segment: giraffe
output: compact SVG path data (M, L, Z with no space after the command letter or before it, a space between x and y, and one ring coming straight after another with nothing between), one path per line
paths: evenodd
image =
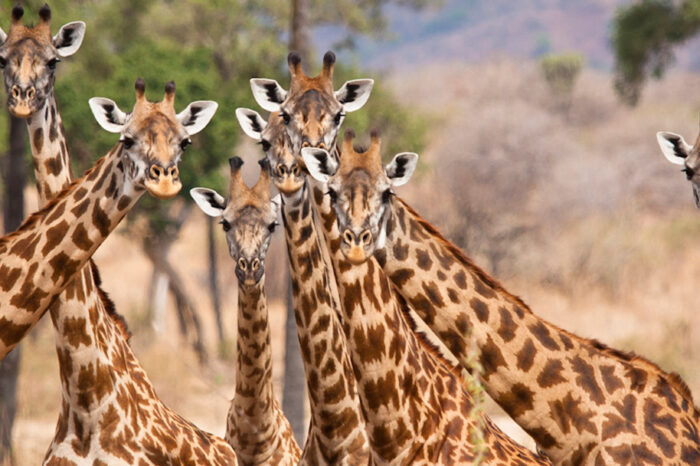
M373 458L377 463L404 464L417 462L433 464L473 463L482 453L485 464L551 464L547 458L536 455L508 438L485 415L473 411L473 399L463 386L459 370L440 356L438 352L416 328L406 303L396 292L374 258L358 253L369 239L366 228L354 237L352 247L330 246L337 275L341 301L343 330L350 349L352 362L366 419ZM301 151L310 175L328 186L333 207L338 204L340 197L357 190L354 186L358 183L372 185L379 174L365 169L366 160L380 161L378 134L373 134L372 143L366 152L358 153L353 149L354 132L348 130L345 134L339 164L322 149L306 148ZM342 226L345 218L340 215L334 220ZM352 203L359 206L363 201L360 195ZM341 243L341 237L332 237L330 242ZM343 240L347 239L348 231L343 230ZM480 440L474 437L475 432L481 435Z
M264 290L265 259L280 208L279 197L270 200L270 180L268 171L262 159L260 177L254 188L248 188L242 180L241 171L243 160L234 156L230 160L230 184L228 201L211 188L194 188L189 192L205 214L220 219L229 247L229 251L236 264L235 272L238 280L238 324L236 383L236 391L228 413L226 438L236 453L240 464L266 464L297 465L301 456L301 451L294 437L292 429L275 396L272 381L272 367L271 340L266 296Z
M281 193L282 213L291 272L293 301L300 345L304 365L311 410L311 421L302 459L302 464L343 464L350 465L369 464L369 445L363 416L346 344L339 321L339 300L333 272L323 259L323 248L307 185L298 160L291 151L291 145L282 119L277 112L270 115L269 124L253 110L238 108L236 114L245 133L261 143L274 184Z
M110 106L110 124L125 130L120 142L81 179L71 184L41 210L32 216L14 233L0 239L0 285L3 314L35 322L51 302L65 289L65 293L53 302L51 312L56 331L63 400L55 436L45 458L45 464L75 464L93 460L95 464L179 464L185 460L200 464L236 464L235 453L223 440L201 431L162 404L127 343L128 333L107 295L99 287L99 275L94 265L83 268L94 251L146 190L158 196L172 196L180 181L169 176L147 179L146 168L156 164L169 168L176 167L182 151L178 144L205 127L217 106L212 102L196 102L176 117L173 109L174 83L167 84L164 102L153 104L145 101L145 85L140 80L136 83L137 103L132 114L119 118L116 104L106 99L91 99L91 106L98 119L103 119ZM70 176L67 167L54 181L60 186ZM5 332L14 330L3 326Z
M443 238L434 227L393 194L392 187L407 182L415 167L417 154L399 153L382 171L380 158L355 158L352 172L341 159L340 167L325 151L305 149L305 162L310 171L328 180L328 189L343 233L339 248L358 260L373 255L399 292L466 368L468 330L479 348L485 389L536 441L540 449L556 464L696 464L700 462L699 415L687 387L677 374L668 374L644 358L609 348L595 340L584 339L563 330L536 316L523 301L507 292L500 284L475 265L456 247ZM366 173L367 181L355 173Z
M700 178L697 173L700 171L700 146L698 143L700 136L696 139L695 145L691 146L687 143L681 135L666 131L657 132L657 141L663 153L667 160L674 164L684 166L681 171L685 173L687 179L691 182L693 190L693 194L696 207L700 209Z
M323 58L322 72L317 77L308 77L303 72L300 55L292 51L288 56L288 64L291 75L290 87L288 91L283 88L274 80L257 78L251 79L251 87L257 103L264 109L270 112L279 112L291 140L293 154L298 154L302 147L318 147L332 149L346 112L352 112L360 109L369 98L373 85L373 79L359 79L348 81L337 91L333 92L333 71L336 58L333 52L327 51Z

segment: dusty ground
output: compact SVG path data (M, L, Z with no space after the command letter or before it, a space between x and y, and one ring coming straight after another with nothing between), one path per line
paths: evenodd
M697 130L697 108L685 91L700 84L697 76L673 76L650 87L641 106L632 110L618 107L607 76L586 71L577 86L570 114L562 115L553 107L533 65L500 62L477 67L455 65L398 74L392 81L398 95L407 96L416 107L428 113L434 125L419 176L404 188L396 190L450 237L463 239L479 264L495 273L510 291L521 296L539 316L582 336L596 338L619 349L632 350L683 376L697 398L700 394L700 318L694 311L698 308L697 281L700 274L700 250L694 242L700 232L700 215L692 206L690 189L675 167L667 167L652 136L657 129L675 130L693 141ZM145 316L144 305L151 268L137 247L138 242L123 234L114 234L96 254L106 288L134 331L132 346L165 403L207 430L221 435L233 387L236 296L230 259L219 234L223 314L229 349L228 357L214 358L202 368L181 338L171 309L164 334L155 334ZM20 465L38 465L53 435L61 395L51 324L47 318L23 345L18 415L14 436ZM208 296L203 216L194 213L170 255L200 310L211 356L217 354L215 326ZM271 312L275 377L281 381L284 317L280 299L272 296ZM465 206L474 207L474 199L509 221L502 225L492 219L475 229L476 216L465 215ZM278 282L283 261L282 235L277 232L268 274ZM513 225L526 227L524 236L504 237L493 225L508 231ZM525 177L529 184L513 198L506 195L522 184ZM509 433L515 432L508 422L489 407ZM513 167L514 162L533 159L538 163ZM463 236L461 229L468 229L474 236ZM444 180L452 171L457 181ZM438 80L442 86L423 85Z

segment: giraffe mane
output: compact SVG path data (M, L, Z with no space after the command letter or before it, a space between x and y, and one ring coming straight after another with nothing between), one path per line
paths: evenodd
M92 259L89 262L91 269L96 289L97 289L99 297L107 313L119 330L127 343L128 344L132 334L124 317L120 314L118 312L114 303L109 296L107 292L103 290L101 286L102 282L101 276L98 268Z
M629 364L645 366L657 374L681 395L694 409L696 416L700 416L700 412L694 402L692 394L687 384L678 373L665 371L648 359L633 352L628 352L615 349L595 339L588 339L572 333L556 325L549 323L553 327L572 339L592 346L597 350L604 354ZM524 312L534 314L528 305L519 297L510 293L494 278L474 263L463 251L448 240L429 222L422 217L399 196L393 197L415 218L419 225L445 245L455 256L462 263L486 284L522 308Z

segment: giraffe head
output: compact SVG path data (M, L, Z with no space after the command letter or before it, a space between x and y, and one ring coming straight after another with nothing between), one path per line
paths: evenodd
M288 54L288 63L291 74L290 89L285 91L276 81L269 79L251 79L251 86L255 99L262 108L271 112L279 112L291 140L293 152L299 154L301 147L317 147L332 150L341 124L346 113L360 109L368 100L373 84L372 79L359 79L346 82L338 91L333 91L333 70L336 56L330 51L324 55L322 73L315 77L308 77L303 73L300 55L295 52Z
M283 120L278 112L271 112L268 123L254 110L239 107L236 111L236 115L243 130L247 135L260 143L269 163L272 180L279 191L286 196L291 196L299 191L303 187L304 179L303 161L300 156L292 152L291 144Z
M47 4L39 10L39 23L32 27L23 25L22 18L24 12L22 7L18 5L12 9L12 21L8 35L0 28L0 66L3 70L5 87L8 98L7 103L10 113L19 118L27 118L43 107L47 97L53 89L55 69L61 58L71 56L80 48L85 32L85 23L79 21L69 23L61 27L56 35L52 37L50 27L51 11Z
M696 207L700 209L700 135L693 146L688 145L682 136L671 132L662 131L657 133L657 140L665 157L674 164L683 166L682 172L684 172L687 178L692 184L695 203Z
M391 214L390 204L393 194L392 187L403 185L409 180L415 169L418 157L415 153L400 153L383 169L380 152L380 139L377 131L372 131L370 148L363 152L358 152L353 148L354 131L346 130L339 162L326 151L318 148L306 148L301 150L308 172L317 180L327 184L328 191L341 234L341 250L350 262L356 264L362 263L378 249L383 248L386 237L386 226Z
M148 190L154 196L160 198L170 198L177 194L181 188L178 165L183 152L191 142L190 137L203 129L209 123L219 105L212 101L194 101L181 112L176 114L174 109L175 85L172 81L166 84L164 99L159 102L149 102L145 96L145 82L139 78L135 83L136 95L136 102L132 112L127 114L120 110L115 102L109 99L96 97L89 100L90 107L99 124L107 131L120 134L120 141L124 161L130 181L137 187Z
M243 160L237 156L229 159L231 173L228 202L213 189L203 188L195 188L190 191L192 197L203 212L210 216L219 218L227 239L230 254L236 263L235 272L240 286L254 286L263 278L265 258L274 229L278 224L276 220L281 206L279 196L270 199L270 185L269 164L267 159L260 160L261 170L259 179L255 186L250 189L243 181L241 171Z

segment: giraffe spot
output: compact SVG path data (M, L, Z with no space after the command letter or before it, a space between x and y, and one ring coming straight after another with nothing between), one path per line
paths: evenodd
M390 410L394 410L398 409L400 404L399 393L397 389L397 383L396 376L393 370L388 370L384 376L379 376L373 380L368 380L364 382L363 389L368 409L375 413L380 407L384 407Z
M662 459L651 451L645 444L629 444L612 447L612 446L605 447L605 451L615 463L613 464L628 465L648 464L651 465L663 464Z
M399 269L390 274L389 276L392 282L401 290L405 285L414 275L414 270L407 268Z
M32 139L33 144L36 152L39 153L42 151L43 147L43 130L42 128L38 128L34 133Z
M636 423L636 406L637 400L634 395L628 394L620 401L613 402L612 404L617 410L623 418L634 424Z
M528 433L535 441L538 447L545 449L560 448L559 444L554 437L546 429L541 427L528 429Z
M63 168L60 157L60 153L55 156L56 157L51 158L47 158L44 162L44 167L47 173L51 175L56 176L61 173Z
M591 420L595 413L592 411L584 411L580 400L574 399L571 392L567 392L566 396L562 399L549 402L550 410L553 418L564 434L568 434L574 427L579 433L588 432L597 435L597 430L596 426Z
M85 345L86 347L92 344L92 340L87 331L87 323L86 319L82 317L78 318L66 317L63 322L62 332L68 343L76 349L78 349L81 344Z
M372 362L381 361L385 354L385 327L380 324L375 326L367 325L366 330L359 329L355 329L353 333L354 350L362 363L367 364Z
M48 262L53 271L51 279L54 283L64 284L74 276L82 264L78 261L70 259L64 252L57 252Z
M680 408L677 402L678 401L674 392L672 388L668 382L663 378L659 377L656 385L654 389L653 388L653 393L659 396L663 400L661 401L665 401L668 407L675 411L679 411Z
M105 196L109 198L115 198L118 193L117 188L117 179L115 174L112 174L109 185L108 186L105 192Z
M654 441L664 455L668 458L673 458L675 449L673 441L669 439L663 431L667 431L671 438L676 438L676 423L672 415L664 412L663 407L654 400L646 400L643 408L644 414L644 426L646 436Z
M503 306L499 306L500 319L500 323L499 327L497 331L498 335L503 339L504 343L508 343L514 338L516 334L517 326L513 319L510 311Z
M597 446L593 443L589 443L584 445L580 445L570 456L567 464L576 465L581 465L585 464L591 451Z
M488 306L484 302L479 299L475 297L471 299L470 304L471 307L475 313L480 322L487 322L489 317L489 313Z
M561 361L557 359L552 359L547 362L537 378L538 385L543 388L547 388L560 383L566 382L566 380L562 374L563 369L563 365Z
M424 282L422 285L424 291L427 297L433 306L437 308L444 308L445 304L441 295L438 286L432 281L428 283Z
M681 448L681 460L686 464L700 464L700 448L697 444L693 446L683 445Z
M487 381L491 375L497 371L500 366L507 366L506 362L500 350L493 340L490 335L489 335L486 343L481 347L480 362L483 368L483 376Z
M465 290L467 289L467 285L466 276L464 270L459 269L455 274L453 278L455 283L460 289Z
M71 237L74 244L80 249L85 251L89 250L92 246L93 242L89 239L87 231L83 225L83 224L78 223Z
M545 324L541 321L539 321L534 324L528 326L528 328L533 336L534 336L541 342L544 347L553 351L561 350L559 346L551 335L549 330Z
M81 217L86 213L90 203L88 199L86 199L76 204L76 205L71 211L75 217L79 218Z
M392 249L395 260L400 261L405 261L408 257L409 248L407 244L404 244L400 237L398 238L394 244Z
M64 220L59 223L48 229L45 233L46 241L41 251L42 255L46 256L57 247L60 242L64 239L69 228L68 223Z
M60 218L64 215L65 209L67 202L63 201L54 205L49 216L47 216L45 220L45 224L51 224Z
M38 267L38 263L33 263L30 267L25 277L25 279L18 293L14 294L10 300L10 304L18 308L24 309L30 312L34 312L40 308L41 301L50 295L38 287L33 283L33 279Z
M296 247L298 247L304 244L311 237L313 233L313 229L312 225L306 225L299 230L299 237L294 243Z
M131 204L132 200L129 196L122 196L119 200L117 204L117 208L120 212L124 210Z
M481 279L475 278L474 280L475 290L485 298L488 299L496 298L496 294L493 289L485 284Z
M624 385L621 379L615 375L615 366L609 365L601 365L600 368L601 377L606 390L609 394L613 394L616 390L624 388Z
M458 304L460 303L459 296L456 290L450 287L448 287L447 291L448 297L453 304Z
M636 430L629 420L612 413L604 413L605 419L602 424L601 429L602 440L616 438L620 434L626 432L636 434Z
M0 316L0 340L2 340L6 347L12 347L17 344L28 331L32 324L16 324L10 320L3 316Z
M21 274L21 268L11 268L3 264L0 264L0 288L4 291L9 291L15 284L19 278Z
M426 250L421 249L417 249L416 254L417 264L419 268L426 271L430 270L432 264L432 260L429 254Z
M427 325L430 325L434 323L436 315L436 309L427 298L427 297L422 294L418 294L411 299L411 305L417 314L424 320Z
M356 308L360 305L362 298L362 292L360 284L357 282L345 284L343 288L343 310L347 315L348 319L351 319Z
M579 386L589 394L591 401L599 405L601 405L605 400L604 395L596 379L593 366L589 364L579 356L570 359L572 370L577 373L576 382Z
M73 200L76 202L83 198L87 195L88 191L84 188L82 187L78 187L73 193Z
M93 226L95 226L103 237L109 236L110 231L110 225L111 223L108 216L102 208L96 203L93 208L92 221Z
M525 342L520 350L516 355L517 361L517 367L524 372L528 372L532 366L534 362L534 358L536 354L536 349L533 343L532 339L528 338Z
M34 256L35 251L36 247L40 241L41 237L40 233L35 233L15 241L10 250L10 253L16 255L20 258L26 261L31 260Z
M498 404L515 419L517 420L521 415L532 409L534 405L533 400L534 393L525 385L521 383L515 383L503 394L498 397Z

